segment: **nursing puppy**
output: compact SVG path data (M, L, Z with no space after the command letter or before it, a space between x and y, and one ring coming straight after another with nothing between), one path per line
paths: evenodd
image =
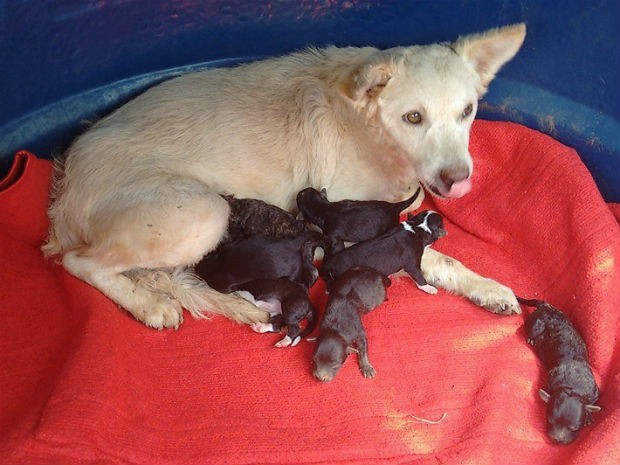
M279 332L283 327L287 327L287 335L275 344L276 347L285 347L297 345L301 339L310 334L317 325L317 311L310 301L307 289L302 285L285 278L277 279L260 279L240 285L236 294L252 302L260 308L266 310L270 315L268 323L257 322L251 326L254 331L262 333L267 332ZM305 319L307 320L306 327L302 330L299 324Z
M292 281L297 282L309 289L318 277L318 271L314 264L314 254L317 248L321 248L325 250L327 246L323 235L314 231L305 231L293 238L277 239L269 236L257 235L223 246L199 262L194 269L195 273L205 281L214 289L222 293L229 293L242 289L244 284L259 279L276 279L284 277Z
M468 149L469 134L479 100L499 69L516 54L525 37L525 25L519 24L461 37L455 42L379 50L371 47L313 49L230 68L210 69L180 76L155 86L99 121L77 138L57 163L51 195L49 236L43 250L46 256L58 256L67 272L94 286L144 324L157 328L178 327L184 307L197 317L210 310L241 322L267 321L267 314L236 295L223 295L190 274L191 266L217 247L226 233L230 208L221 195L258 199L290 211L295 207L295 195L305 187L326 188L332 199L399 201L410 197L421 184L440 197L458 198L470 191L473 165ZM429 282L440 281L451 291L464 296L498 314L521 311L511 290L430 249L422 259L422 269ZM127 272L136 268L169 273L169 288L138 286Z
M369 360L367 339L361 316L374 309L386 300L386 289L390 284L390 280L385 275L369 269L358 268L349 270L340 276L331 283L328 302L319 330L319 334L313 355L313 374L316 379L324 382L331 381L335 376L342 366L353 346L357 347L359 367L364 377L371 378L375 376L376 372Z
M365 241L376 237L397 226L400 218L400 213L412 204L417 198L420 192L420 187L410 198L403 201L394 203L382 201L361 201L343 200L336 202L329 202L325 188L320 191L312 188L306 188L297 195L297 205L305 220L318 226L329 241L333 254L337 253L344 248L344 241L353 242Z
M356 244L327 259L321 268L320 274L328 280L334 279L350 269L357 267L363 267L370 268L388 276L397 272L402 269L408 273L420 289L430 294L436 293L437 289L426 281L420 268L422 257L426 247L430 246L439 238L444 236L448 233L443 229L443 218L438 214L431 211L424 211L408 219L392 230L374 239Z
M529 343L533 346L548 374L548 390L539 389L540 396L547 405L547 434L555 443L568 444L575 440L580 429L592 421L592 413L600 411L600 407L595 405L600 393L588 361L587 347L584 340L563 312L541 300L527 300L519 298L520 303L538 308L526 318L525 328Z
M270 236L277 239L288 238L296 236L304 230L305 226L304 222L296 219L294 215L280 208L257 199L239 199L229 195L224 197L230 207L230 213L227 234L225 240L226 243L233 242L254 235L260 234Z

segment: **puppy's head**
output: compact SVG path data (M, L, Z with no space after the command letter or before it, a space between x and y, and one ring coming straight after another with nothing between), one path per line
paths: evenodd
M447 235L447 232L444 228L443 217L439 214L431 210L427 210L414 215L416 216L409 215L406 222L413 231L423 237L424 237L424 245L430 245L438 239Z
M347 349L347 345L344 339L336 333L321 334L317 341L313 356L313 363L314 365L313 374L316 379L323 382L329 382L334 378L342 366L348 355Z
M325 188L319 191L311 187L309 187L300 191L297 195L296 199L297 205L300 211L303 211L303 207L311 203L327 203L327 193Z
M564 444L569 444L575 440L580 429L592 421L592 413L600 411L600 406L586 404L580 397L565 391L561 391L557 392L552 395L541 389L539 392L541 397L547 404L547 433L551 440L557 443Z
M376 138L389 138L382 141L384 146L396 147L399 154L404 154L417 177L427 189L437 196L452 198L461 197L470 191L473 162L468 149L470 129L477 110L478 102L499 69L516 54L526 36L524 23L459 38L455 43L396 48L378 52L355 70L342 87L343 93L353 101L356 108L366 113L370 128L379 128Z

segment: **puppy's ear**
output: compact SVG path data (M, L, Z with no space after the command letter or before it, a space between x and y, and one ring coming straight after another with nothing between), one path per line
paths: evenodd
M389 51L377 51L376 55L371 58L365 63L357 67L344 78L340 85L340 89L343 94L350 99L356 101L360 101L366 98L372 99L379 95L393 75L394 65L393 54Z
M551 397L549 393L542 389L539 389L539 394L542 400L546 403L548 403Z
M469 35L459 38L453 45L454 50L473 65L480 77L482 88L478 90L480 97L484 94L489 84L503 65L514 57L524 41L527 26L523 23L489 30L482 33Z

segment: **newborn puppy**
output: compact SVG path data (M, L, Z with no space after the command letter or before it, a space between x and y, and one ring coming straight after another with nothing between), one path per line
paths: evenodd
M386 233L376 238L355 244L350 247L327 259L321 268L321 274L328 280L334 279L349 269L356 267L365 267L373 269L388 276L403 269L412 277L418 287L429 294L433 294L437 292L436 288L426 282L420 268L422 255L425 247L432 245L439 238L444 236L448 233L443 229L443 218L434 211L424 211L412 217Z
M347 357L352 345L357 346L359 367L364 377L371 378L375 376L375 370L368 360L367 339L361 317L384 302L386 298L386 289L390 284L389 278L382 274L370 269L356 268L347 271L331 283L328 302L319 330L319 334L313 356L314 369L313 374L316 379L324 382L331 381L340 369Z
M242 284L259 279L277 279L283 277L302 284L307 288L311 287L319 276L313 260L316 248L327 248L323 234L313 231L304 231L293 238L277 239L263 235L255 235L221 247L201 260L195 267L195 273L207 282L211 287L220 292L227 293L240 289Z
M586 344L578 332L563 312L540 300L527 300L518 298L520 303L538 308L525 320L525 328L529 343L533 346L537 355L548 372L548 388L539 390L541 398L547 403L548 435L555 443L568 444L575 440L580 429L592 421L592 413L600 411L600 407L593 404L598 400L599 392L588 359Z
M259 322L252 325L252 329L257 332L278 332L286 325L288 334L274 346L278 347L296 346L301 339L311 333L317 325L317 311L310 301L307 290L303 285L290 281L287 277L278 279L258 279L238 286L237 294L265 310L270 314L269 324ZM307 325L303 331L300 327L300 322L307 318Z
M368 240L378 236L398 225L400 213L414 202L419 195L420 187L410 199L395 203L383 201L360 201L344 200L336 202L330 202L327 198L326 189L318 190L311 188L307 188L297 193L297 205L305 220L318 226L327 237L335 254L344 248L344 241L357 242Z
M261 234L273 237L277 239L293 237L302 232L305 228L304 222L297 220L294 215L280 208L257 199L238 199L230 195L223 196L228 203L230 208L229 224L225 243L233 242L254 235Z

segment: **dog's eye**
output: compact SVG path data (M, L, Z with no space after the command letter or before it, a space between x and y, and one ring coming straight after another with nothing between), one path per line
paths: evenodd
M466 118L472 113L473 109L473 105L471 103L466 106L461 115L461 116L464 120Z
M422 121L422 117L420 113L416 111L412 111L403 115L403 120L408 123L413 124L420 124Z

